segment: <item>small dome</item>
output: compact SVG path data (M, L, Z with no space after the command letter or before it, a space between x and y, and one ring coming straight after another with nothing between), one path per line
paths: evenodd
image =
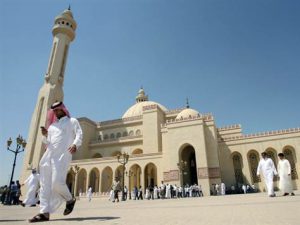
M176 119L184 119L192 117L196 117L200 116L200 113L199 112L195 110L190 108L187 108L183 110L177 115Z

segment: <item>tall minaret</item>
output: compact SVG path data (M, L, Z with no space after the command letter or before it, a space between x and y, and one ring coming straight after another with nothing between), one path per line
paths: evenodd
M28 142L25 153L23 168L21 175L21 182L31 173L30 168L38 168L38 164L45 148L42 143L42 137L40 129L40 126L46 126L46 121L47 111L55 101L63 101L64 94L63 93L63 86L64 76L69 46L75 37L76 24L69 6L69 8L55 18L54 25L52 29L53 41L52 49L47 70L45 77L45 81L39 92L39 93L35 109L33 113L29 131Z

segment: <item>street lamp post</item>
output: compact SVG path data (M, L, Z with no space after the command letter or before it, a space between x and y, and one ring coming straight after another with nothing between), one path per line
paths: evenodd
M126 176L128 176L129 180L129 198L131 201L131 176L133 176L133 173L130 169L128 173L126 170Z
M13 142L11 138L8 139L7 144L7 150L13 152L14 154L14 161L11 175L10 182L8 186L8 192L6 198L6 202L5 204L9 205L11 204L11 200L10 196L11 192L11 186L13 179L15 168L17 156L17 154L23 152L25 149L27 143L26 142L24 138L23 140L23 137L19 135L16 139L16 144L17 142L16 149L14 150L10 149L10 147L12 143Z
M122 165L122 175L123 179L122 180L122 201L125 201L124 184L124 182L125 178L124 180L125 172L125 165L127 164L129 157L129 155L128 154L124 152L123 154L118 154L117 157L118 162Z
M79 173L80 167L77 165L73 166L72 166L70 170L74 173L75 176L74 177L73 185L72 189L72 193L73 197L76 195L75 190L75 182L77 177L78 171Z
M179 169L180 173L182 177L182 185L184 185L183 180L184 177L182 176L184 176L186 172L184 172L187 166L187 161L182 160L178 163L177 164L177 165Z

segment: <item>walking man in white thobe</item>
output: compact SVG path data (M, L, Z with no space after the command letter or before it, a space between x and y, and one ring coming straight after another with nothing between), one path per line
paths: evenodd
M22 186L26 184L28 188L28 189L25 200L23 201L21 205L24 207L27 206L34 206L36 205L38 200L37 197L37 192L39 188L39 183L40 179L39 175L36 170L37 169L32 169L32 174L26 179L22 185Z
M92 200L92 187L90 186L88 190L87 195L89 202Z
M292 182L291 177L291 167L289 162L285 157L283 153L279 153L278 156L280 160L279 159L278 166L279 184L279 189L283 192L283 196L286 196L290 194L292 195L296 195L293 192Z
M33 217L29 222L37 222L48 221L51 213L55 212L63 202L66 202L66 207L63 214L67 215L71 213L74 207L76 200L71 194L66 184L66 178L69 165L72 159L72 155L77 151L82 142L82 131L79 123L76 118L71 118L68 111L62 102L56 102L51 107L47 116L47 125L48 129L41 127L41 130L44 137L43 142L48 146L39 164L40 172L40 213Z
M268 193L269 197L274 197L276 196L274 192L273 181L274 174L275 175L277 175L277 172L274 163L271 158L269 158L266 152L262 152L264 153L261 153L262 158L259 163L258 166L257 170L257 174L259 177L262 172L264 178Z
M226 187L225 183L222 182L221 185L221 195L225 195L226 193Z

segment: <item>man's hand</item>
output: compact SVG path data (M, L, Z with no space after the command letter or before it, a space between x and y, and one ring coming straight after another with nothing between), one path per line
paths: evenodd
M46 128L42 126L41 129L42 135L46 137L47 137L48 133L47 129Z
M68 150L71 154L75 153L77 149L76 145L74 144L70 146Z

